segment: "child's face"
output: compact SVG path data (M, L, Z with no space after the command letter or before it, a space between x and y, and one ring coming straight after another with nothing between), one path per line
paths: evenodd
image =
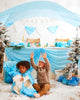
M20 65L19 67L19 71L22 73L25 73L27 70L28 69L24 66Z
M46 64L42 61L39 61L39 65L38 63L39 67L44 67L45 65Z

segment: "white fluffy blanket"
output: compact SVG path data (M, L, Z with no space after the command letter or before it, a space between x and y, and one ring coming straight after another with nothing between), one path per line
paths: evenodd
M67 86L60 83L54 80L50 80L51 84L51 88L49 92L50 94L49 95L45 95L39 98L31 98L27 96L22 95L18 95L11 92L11 84L8 84L4 83L3 79L0 77L0 100L80 100L80 86L73 86L75 87L71 86Z

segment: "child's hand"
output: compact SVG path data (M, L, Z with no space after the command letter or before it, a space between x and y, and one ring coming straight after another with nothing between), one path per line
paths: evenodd
M34 54L35 53L31 53L30 58L33 58Z
M47 54L45 52L43 55L43 58L46 58L47 56Z
M21 76L20 81L24 81L24 78L22 77Z

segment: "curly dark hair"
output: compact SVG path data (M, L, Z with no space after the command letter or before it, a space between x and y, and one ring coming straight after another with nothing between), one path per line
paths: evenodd
M28 69L26 70L30 69L30 62L26 61L21 61L17 63L16 66L19 70L20 65L24 66Z

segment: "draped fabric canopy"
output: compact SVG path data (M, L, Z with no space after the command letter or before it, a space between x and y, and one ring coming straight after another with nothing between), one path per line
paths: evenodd
M33 1L35 2L31 2L20 5L9 9L5 11L0 13L0 22L5 23L3 24L14 23L14 22L25 18L36 17L47 17L59 20L64 21L71 24L75 26L80 26L80 15L72 12L57 4L53 2L47 1Z
M30 61L30 55L33 51L34 55L34 60L35 64L38 64L39 59L40 61L41 53L42 55L45 51L46 52L48 60L49 60L51 66L51 70L54 74L55 70L57 70L61 69L65 67L67 63L72 62L66 59L70 56L67 55L70 50L70 48L63 49L51 48L53 49L49 48L51 49L47 48L46 49L44 48L31 48L27 47L29 48L23 48L19 50L18 50L11 48L7 48L6 47L5 52L7 56L9 61L14 61L19 62L17 61L25 60Z

